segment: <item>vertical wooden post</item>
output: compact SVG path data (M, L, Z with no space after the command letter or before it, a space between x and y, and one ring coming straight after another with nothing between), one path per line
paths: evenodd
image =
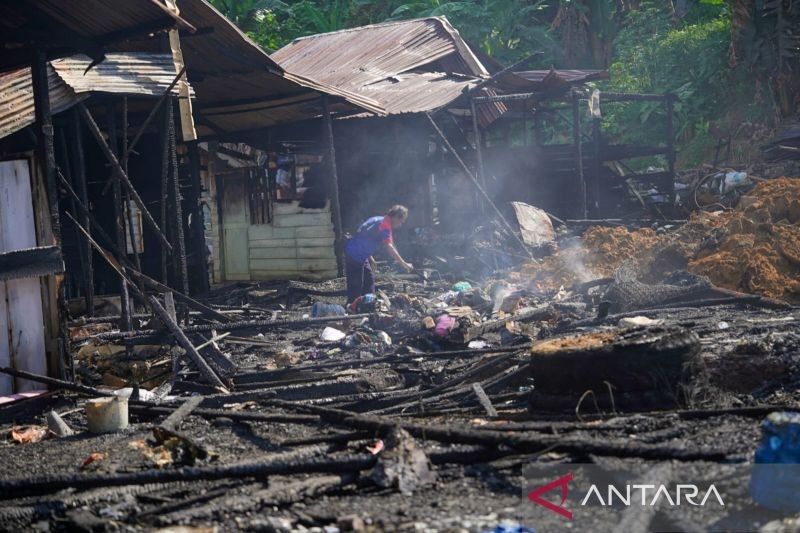
M335 237L335 251L337 263L337 271L340 278L344 273L344 267L342 253L342 237L343 233L342 228L340 199L339 198L339 188L332 121L327 96L323 96L322 101L324 109L324 118L325 132L327 140L329 161L331 177L331 206Z
M189 295L188 276L182 206L179 178L179 171L177 158L176 131L173 110L175 102L170 100L167 106L169 121L168 133L169 143L169 153L172 172L172 186L170 191L173 204L173 244L173 263L176 275L176 283L183 294ZM187 306L182 303L179 307L184 320L188 324L189 315Z
M674 126L674 98L672 94L667 94L665 97L667 128L667 157L669 177L669 182L667 185L667 195L671 206L674 205L675 196L674 179L676 156Z
M477 114L477 107L474 101L474 99L470 98L471 114L476 147L477 165L477 177L479 182L484 189L486 189L485 174L485 169L483 155L483 141ZM479 205L482 213L485 213L485 205L483 200L479 195Z
M600 217L599 210L600 182L601 159L601 118L595 117L592 119L593 139L593 152L592 173L591 178L587 187L588 191L589 200L592 216Z
M162 144L162 150L160 184L160 218L159 223L167 235L167 239L169 233L167 223L168 202L169 196L168 192L169 168L170 164L169 157L169 138L167 132L171 118L171 114L168 110L169 106L169 98L167 103L164 107L163 111L163 119L160 139ZM168 256L169 252L163 244L160 248L161 270L161 282L165 285L169 285L168 266Z
M198 266L201 270L200 281L200 290L205 293L210 287L209 281L208 264L208 251L205 241L205 224L204 215L201 203L202 185L200 155L197 142L190 142L188 146L192 186L192 197L191 202L193 226L193 241L198 261Z
M585 219L588 218L587 213L587 193L584 173L582 148L581 131L579 101L579 97L577 93L573 93L572 98L573 139L576 162L577 175L579 184L581 207L581 218Z
M48 200L54 244L61 246L61 231L58 190L56 183L56 169L54 143L54 134L49 89L47 56L44 51L37 49L34 53L31 72L34 101L37 138L38 143L37 148L38 156L42 169ZM61 377L66 377L66 362L72 370L73 364L68 348L67 319L68 314L63 276L55 276L54 281L55 287L50 285L52 292L56 294L58 310L58 345L56 361L47 360L48 371Z
M116 243L117 246L123 253L126 249L125 230L120 179L119 172L112 168L112 183L114 211L114 220ZM127 332L132 329L131 307L128 286L124 278L120 278L120 285L121 313L121 328ZM113 154L119 154L119 148L117 136L117 126L114 104L107 105L108 135L108 144Z
M83 132L82 123L78 111L74 110L71 122L73 127L71 147L73 168L72 175L77 193L82 204L88 208L89 204L88 199L83 142ZM93 316L94 279L93 274L93 254L91 245L84 236L80 235L78 239L84 245L81 249L81 253L84 258L85 270L86 303L88 316ZM81 212L81 223L87 230L90 226L88 213Z
M123 190L123 194L124 208L123 213L127 215L126 219L128 231L126 233L126 238L130 244L134 259L134 263L138 271L142 270L139 254L136 245L136 237L134 229L136 226L135 220L130 205L129 194L127 190ZM122 131L122 136L121 165L125 173L129 175L128 166L128 100L127 96L123 96Z
M58 196L56 184L56 167L54 145L54 133L52 121L46 56L44 52L37 50L32 68L32 79L35 108L35 115L38 138L38 153L47 191L53 234L57 245L61 243Z

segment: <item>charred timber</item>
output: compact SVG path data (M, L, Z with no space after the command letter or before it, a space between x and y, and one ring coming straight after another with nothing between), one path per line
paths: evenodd
M305 319L276 321L268 320L231 322L226 324L206 324L190 326L183 328L184 333L199 333L213 331L222 332L256 328L270 329L303 327L329 323L346 321L352 319L367 318L373 315L364 313L337 317L321 317ZM96 335L78 339L76 341L92 339L111 341L134 338L143 343L159 342L164 340L164 334L163 330L150 329L128 332L116 332Z

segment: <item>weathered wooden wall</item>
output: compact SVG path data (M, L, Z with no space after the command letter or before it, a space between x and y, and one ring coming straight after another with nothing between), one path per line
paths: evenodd
M304 209L299 207L297 202L274 203L274 216L272 224L264 225L251 225L248 229L249 253L249 268L253 280L290 278L319 279L335 277L337 273L334 246L335 237L331 219L330 202L322 209Z

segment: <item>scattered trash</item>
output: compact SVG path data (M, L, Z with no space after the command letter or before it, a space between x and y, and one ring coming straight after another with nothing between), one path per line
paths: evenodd
M487 341L481 340L473 340L468 343L467 347L471 349L482 349L486 348L488 345Z
M637 327L648 326L653 326L661 324L663 322L660 320L656 320L643 316L637 316L633 317L627 317L620 319L619 323L618 325L623 328Z
M93 433L107 433L120 431L128 427L128 402L127 398L119 397L102 397L88 400L84 407L87 420L87 426L89 431Z
M471 283L465 281L461 281L456 283L452 285L451 290L454 292L459 293L468 291L472 289Z
M59 414L54 411L49 411L46 416L48 428L53 434L59 437L66 437L74 434L73 430L69 427Z
M483 533L536 533L535 529L524 526L516 522L510 521L503 521L497 525L494 529L484 530Z
M730 324L728 322L724 321L720 321L717 325L718 329L723 330L729 329L730 328Z
M800 465L800 413L792 412L774 412L767 416L762 425L762 441L755 453L753 469L749 487L752 499L767 508L800 513L800 500L797 496L800 492L800 479L795 469L778 467L777 465Z
M393 428L383 440L385 448L378 457L378 462L372 471L371 478L378 486L386 488L394 488L405 495L410 495L417 489L434 483L436 476L425 453L416 443L412 436L404 430L399 428Z
M47 427L41 426L34 426L19 426L11 428L9 435L10 440L19 444L27 444L39 442L47 438L49 431Z
M443 338L448 336L451 331L456 325L456 319L448 314L442 314L436 319L435 334L438 336Z
M80 467L81 471L85 469L91 465L95 464L104 460L107 458L107 454L100 452L93 452L84 460Z
M344 307L338 304L325 303L321 302L316 302L312 305L310 314L311 318L337 316L346 316L346 311Z
M320 335L320 339L327 342L337 342L345 338L346 334L338 329L331 327L325 327Z

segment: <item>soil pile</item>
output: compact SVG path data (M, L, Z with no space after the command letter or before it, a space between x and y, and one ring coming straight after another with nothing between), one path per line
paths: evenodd
M570 243L538 265L524 265L518 274L520 278L533 279L535 287L550 289L612 275L615 269L628 260L634 261L645 282L656 282L672 271L682 269L707 277L717 286L800 303L800 179L783 177L759 183L747 196L743 196L735 209L724 212L695 212L686 224L674 231L660 234L650 229L631 231L625 228L591 227L585 232L579 242Z

